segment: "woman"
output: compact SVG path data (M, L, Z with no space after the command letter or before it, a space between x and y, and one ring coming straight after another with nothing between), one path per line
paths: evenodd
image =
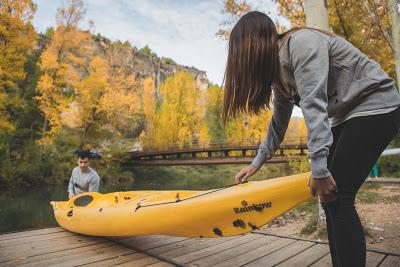
M269 126L266 140L261 144L256 156L251 164L240 171L235 178L237 183L245 181L259 169L267 159L271 158L282 141L295 103L302 109L308 132L308 148L312 171L310 186L312 193L319 196L326 214L330 249L333 266L365 266L366 254L365 239L362 226L354 206L355 195L381 153L397 133L400 126L400 98L393 80L384 73L378 64L370 59L345 40L332 34L309 28L291 30L283 34L278 34L274 24L268 16L259 12L249 12L240 19L233 29L230 36L228 58L224 83L225 88L223 118L225 123L230 116L234 118L241 112L253 114L270 105L270 100L273 95L273 116Z

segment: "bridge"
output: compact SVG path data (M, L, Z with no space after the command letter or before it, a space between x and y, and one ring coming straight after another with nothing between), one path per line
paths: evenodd
M227 164L246 164L251 162L256 154L262 140L256 139L249 139L247 140L221 141L211 142L204 144L193 144L189 146L180 147L175 144L168 145L162 148L158 147L145 147L138 151L128 152L128 158L125 165L132 166L145 166L154 165L160 166L177 165L204 165ZM285 139L275 154L267 163L286 163L290 157L306 156L307 145L306 144L306 138L297 138Z

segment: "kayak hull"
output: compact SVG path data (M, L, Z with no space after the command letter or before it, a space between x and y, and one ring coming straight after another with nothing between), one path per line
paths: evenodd
M286 211L311 198L311 194L307 185L311 173L296 175L260 181L255 181L219 189L204 191L187 191L183 190L171 191L133 191L104 194L93 192L81 194L67 201L57 202L51 202L56 220L60 226L70 231L83 234L97 236L132 236L158 234L188 237L217 237L243 234L259 228Z

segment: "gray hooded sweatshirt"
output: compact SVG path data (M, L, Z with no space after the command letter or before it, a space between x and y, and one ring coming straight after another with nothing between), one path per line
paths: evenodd
M350 118L375 114L381 114L389 112L400 105L400 97L393 80L380 68L379 64L369 58L347 41L339 37L310 29L302 29L293 33L281 46L279 51L281 79L281 86L273 85L274 106L272 119L269 125L267 136L260 146L256 156L251 164L258 169L263 165L265 161L271 158L283 140L291 115L294 103L298 102L303 113L308 132L308 154L311 160L312 174L313 178L323 178L331 175L327 166L327 158L333 139L328 118L332 118L332 124L336 125Z

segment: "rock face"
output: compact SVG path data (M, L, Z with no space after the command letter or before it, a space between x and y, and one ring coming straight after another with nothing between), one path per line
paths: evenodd
M140 51L135 51L137 52L133 52L132 61L132 72L136 74L136 78L141 79L150 76L154 79L156 92L157 96L160 94L159 89L160 85L167 77L172 75L179 71L185 71L191 73L196 81L197 87L202 90L207 89L208 85L208 80L205 72L197 69L193 67L189 67L180 65L160 59L161 58L151 55L149 55Z
M108 59L112 58L111 67L121 67L129 75L133 75L136 80L143 80L148 77L152 77L154 81L156 96L160 96L159 86L167 77L172 75L179 71L186 71L192 74L197 86L201 90L207 90L209 81L206 76L206 72L197 69L193 67L183 66L175 63L173 60L165 58L159 58L156 54L152 53L150 49L146 52L133 47L127 42L123 43L119 41L113 42L105 37L98 34L99 35L93 35L94 45L94 53L97 54L106 55ZM43 50L44 48L50 40L45 34L41 34L37 44L36 50ZM81 76L86 76L83 72Z
M160 85L167 77L172 75L179 71L186 71L192 74L194 79L196 80L197 87L201 90L206 90L209 82L206 76L206 72L197 69L193 67L184 66L177 64L170 59L160 58L149 49L146 51L139 50L128 43L111 43L110 40L100 36L96 36L95 39L98 51L102 53L111 53L114 60L115 65L122 66L129 74L134 75L135 79L142 80L150 76L154 79L156 96L160 97Z

